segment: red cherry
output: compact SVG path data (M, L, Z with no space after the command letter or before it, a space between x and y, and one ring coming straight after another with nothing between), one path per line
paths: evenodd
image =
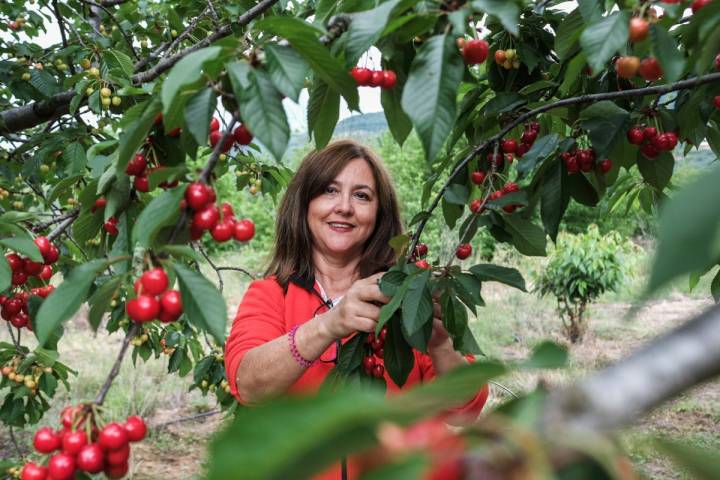
M504 153L514 153L517 149L518 145L516 140L512 139L507 139L502 142L502 149Z
M484 207L481 199L476 199L471 202L470 207L471 212L478 214L478 213L482 213L483 210L484 212Z
M462 244L457 247L456 252L456 257L461 260L463 260L467 258L471 255L472 251L472 246L469 244Z
M375 366L374 364L372 371L372 375L376 378L380 378L384 376L384 369L383 365L377 364Z
M19 285L23 285L27 282L28 276L26 272L21 270L22 271L13 272L12 275L11 279L12 285L18 286Z
M371 349L376 352L384 347L384 341L383 341L379 338L375 338L371 343Z
M126 174L131 176L142 175L147 167L147 161L145 157L142 153L137 153L133 159L129 161L126 167Z
M160 299L162 313L165 317L160 319L162 320L173 318L169 321L175 321L183 312L183 308L180 291L175 290L169 290L163 294Z
M504 193L511 193L517 192L521 191L517 183L513 182L510 182L503 186L502 191Z
M220 123L218 119L216 118L212 118L209 125L209 129L211 132L214 131L218 131L220 127Z
M627 136L628 140L631 144L636 145L641 145L644 140L644 130L640 127L636 126L627 131Z
M649 32L649 23L647 20L637 17L633 17L629 23L629 38L631 43L636 43L641 41L645 39Z
M135 176L133 183L136 190L140 192L146 193L150 191L149 178L144 175Z
M117 450L123 448L128 445L128 440L127 433L124 427L118 423L112 422L106 425L101 431L98 440L99 445L105 450L110 450L108 451Z
M472 65L484 62L488 54L488 48L489 46L487 41L480 39L471 39L473 40L466 41L462 51L462 55L464 59L465 63Z
M671 141L664 133L662 133L650 139L652 144L658 151L665 151L670 149Z
M526 144L527 145L532 145L535 141L538 135L538 131L534 130L525 130L521 138L522 143Z
M423 257L427 255L428 251L428 246L424 243L418 243L415 248L415 255L418 257Z
M612 161L609 159L605 159L600 162L599 163L599 168L602 173L608 173L612 168Z
M9 299L10 298L6 295L0 295L0 306L4 306L5 304Z
M662 77L662 70L657 60L653 57L649 57L642 60L639 67L638 72L641 77L647 81L655 81Z
M136 442L140 441L145 437L147 430L146 424L142 418L138 416L134 415L127 418L125 424L125 429L127 433L128 438L130 442Z
M666 132L665 135L669 144L668 150L670 150L674 149L677 145L678 141L678 137L676 133L674 132Z
M88 442L86 433L82 430L76 430L64 436L62 441L63 447L63 451L75 457L80 451Z
M193 224L199 228L205 230L211 230L218 223L220 214L218 208L213 204L209 204L200 210L195 212L193 219Z
M360 68L356 67L351 69L350 73L353 77L357 85L362 86L368 86L370 83L372 75L372 71L366 68Z
M525 153L529 150L529 148L526 144L522 143L518 145L516 150L515 155L519 158L523 157Z
M24 465L21 474L21 480L46 480L48 475L48 470L46 466L38 465L33 462L29 462Z
M641 146L641 152L646 158L651 159L656 158L660 153L652 143L646 143Z
M78 453L76 459L77 469L90 473L98 473L104 469L104 453L101 447L96 442L82 447Z
M390 89L394 87L396 83L397 77L394 71L390 70L386 70L382 72L383 78L382 85L381 85L383 89Z
M653 138L657 136L657 129L654 127L645 127L643 131L643 133L644 139L649 141Z
M66 453L58 453L49 458L48 467L49 478L56 480L69 480L74 477L76 468L75 463L75 459L70 455Z
M232 206L227 202L225 202L220 205L220 210L222 215L222 219L224 220L230 218L234 218L234 212Z
M216 242L222 243L227 241L233 238L235 227L235 223L231 220L229 221L224 221L217 224L211 231L211 235Z
M186 188L184 197L189 207L194 210L199 210L209 203L210 199L210 187L202 182L193 182Z
M503 192L499 190L496 190L490 194L489 199L492 201L499 199L503 194Z
M694 13L698 12L697 11L711 3L712 0L694 0L691 5L691 8L693 12Z
M581 171L586 172L590 172L593 167L593 157L588 150L580 150L577 155L579 165Z
M420 260L414 263L418 267L422 269L431 269L431 267L427 261L425 260Z
M363 358L363 366L366 371L371 371L375 364L375 359L372 355L368 355Z
M715 57L714 64L716 70L720 70L720 53Z
M191 222L189 226L189 234L190 238L194 241L198 240L203 237L202 236L204 232L204 230L198 227L193 223Z
M16 314L22 310L23 303L20 299L15 298L7 300L3 308L3 312L11 316Z
M176 137L180 135L182 131L183 130L179 127L176 128L172 130L167 133L167 136L172 137Z
M224 132L217 130L219 131L214 131L210 132L209 138L210 144L213 148L221 141L224 135ZM222 153L226 153L228 151L232 148L233 141L233 137L229 136L223 144L220 150Z
M117 236L119 232L118 228L117 227L118 221L116 217L111 217L104 223L103 227L106 232L110 235L113 236Z
M29 325L29 317L27 313L21 311L13 316L10 320L10 322L14 327L19 328L23 328Z
M233 132L233 136L235 141L240 145L248 145L253 141L253 136L247 128L245 124L240 124Z
M50 248L48 254L43 256L45 265L46 264L52 264L56 262L59 258L59 251L57 247L51 243Z
M46 454L54 451L60 448L61 444L61 440L51 427L41 427L35 434L33 440L33 446L38 452Z
M44 266L43 263L35 262L27 258L23 260L23 270L27 275L31 276L38 275L42 270Z
M508 205L506 205L502 207L505 212L510 214L514 212L518 207L518 205L512 204Z
M122 464L116 465L109 465L105 467L104 472L105 476L110 479L121 479L127 474L129 470L129 466L127 462Z
M388 330L387 326L384 326L379 333L377 338L380 340L384 342L387 336Z
M128 301L126 305L126 310L129 317L134 321L140 323L152 321L160 314L160 304L155 297L143 294L135 298Z
M381 87L383 84L384 79L383 72L384 71L372 71L371 74L370 83L369 81L369 86L374 87Z
M117 466L122 465L127 463L130 455L130 447L128 443L125 446L119 449L106 452L105 459L107 466L111 466L112 465Z
M168 287L169 280L165 271L161 267L157 267L143 273L140 279L143 289L143 293L151 295L158 295L164 292Z
M10 266L12 272L18 272L24 270L24 263L21 257L14 253L12 253L5 256L7 261Z
M251 240L254 236L255 232L255 226L252 220L248 219L243 219L236 223L234 232L234 236L235 240L239 241L244 242Z
M473 184L477 185L481 185L484 181L486 177L486 173L483 171L473 171L471 175L471 180Z
M163 113L161 112L157 114L154 120L154 125L158 125L162 123L163 119Z
M714 106L718 109L720 109L720 95L714 97Z

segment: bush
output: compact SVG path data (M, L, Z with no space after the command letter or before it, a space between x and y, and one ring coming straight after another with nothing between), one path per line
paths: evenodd
M629 244L621 235L614 231L603 235L594 223L588 229L587 233L575 235L565 233L560 235L555 248L543 273L537 276L535 290L540 296L551 295L557 298L558 312L562 320L566 337L573 343L581 342L586 331L587 323L585 316L587 305L607 291L614 291L623 282L625 271L620 256L629 248Z

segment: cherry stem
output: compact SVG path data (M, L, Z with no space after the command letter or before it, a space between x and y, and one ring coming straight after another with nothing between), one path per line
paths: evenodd
M113 382L119 373L122 362L131 340L139 331L141 326L133 321L124 339L116 360L103 385L94 401L94 405L102 405Z
M420 236L433 212L456 176L460 174L471 160L493 143L498 141L517 126L541 113L554 109L570 105L586 103L594 103L600 101L651 95L662 95L674 91L693 88L706 84L720 81L720 73L714 73L680 81L670 84L618 91L584 95L558 100L531 110L519 116L496 134L475 147L459 162L438 193L427 211L428 215L421 220L415 233L412 238L408 253L408 259L418 243Z

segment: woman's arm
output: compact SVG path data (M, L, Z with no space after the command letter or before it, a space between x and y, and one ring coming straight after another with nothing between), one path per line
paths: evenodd
M463 355L454 349L451 337L444 327L440 318L438 318L439 314L439 304L435 311L436 315L433 321L433 332L428 343L428 354L432 360L434 372L439 376L461 365L467 365L468 361Z
M243 401L249 404L256 403L266 398L283 393L305 372L306 368L300 365L294 358L289 347L288 333L248 351L242 360L237 370L236 379L238 392ZM319 357L332 343L334 339L324 327L327 317L334 314L332 310L310 320L299 327L295 334L295 343L300 355L309 360L313 360Z

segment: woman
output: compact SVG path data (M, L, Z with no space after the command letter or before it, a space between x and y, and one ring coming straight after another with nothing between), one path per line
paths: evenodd
M242 404L252 404L286 392L306 392L316 390L333 367L337 340L345 341L356 332L373 332L379 317L380 305L391 300L380 292L378 284L385 268L394 261L394 253L387 242L402 231L396 195L388 174L376 156L367 148L351 140L333 142L322 150L310 153L303 161L288 188L278 212L274 250L265 279L252 282L241 303L226 345L225 361L227 376L233 394ZM415 365L403 389L442 374L469 361L453 349L452 342L440 319L440 309L436 304L433 332L428 344L428 355L415 351ZM479 412L488 396L486 387L463 408L462 412ZM400 390L385 373L389 392Z

